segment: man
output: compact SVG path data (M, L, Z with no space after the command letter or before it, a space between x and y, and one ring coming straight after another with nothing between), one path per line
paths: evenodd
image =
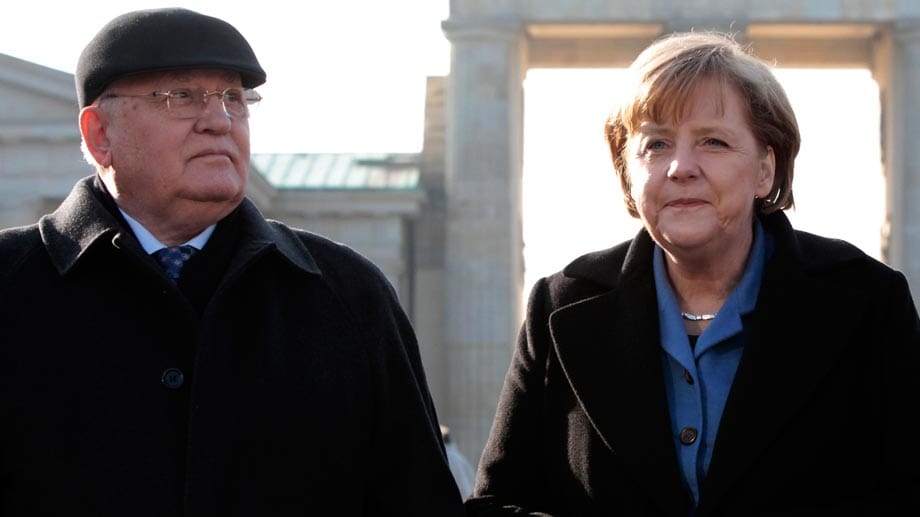
M451 517L462 513L459 491L451 477L413 331L389 284L374 265L346 247L264 218L243 195L249 167L248 107L260 98L253 90L267 78L245 38L227 22L183 9L131 11L109 22L82 51L76 74L83 149L97 173L80 181L60 207L34 225L0 231L0 366L0 515L180 516L216 515L278 516L295 515Z

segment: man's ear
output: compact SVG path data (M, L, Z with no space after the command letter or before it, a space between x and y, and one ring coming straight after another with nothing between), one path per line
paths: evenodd
M82 138L89 153L101 167L109 167L112 163L112 159L110 149L110 142L107 135L106 126L105 113L100 110L98 106L89 106L82 109L79 114L79 125Z

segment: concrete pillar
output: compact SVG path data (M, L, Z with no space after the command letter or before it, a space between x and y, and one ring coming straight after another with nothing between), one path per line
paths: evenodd
M421 207L421 213L414 219L411 236L414 299L412 319L418 339L422 360L425 367L430 391L441 420L445 420L450 403L449 376L450 371L446 356L443 325L445 314L444 274L446 207L445 178L445 139L446 109L445 100L447 77L427 77L423 142L421 160L421 182L426 194L426 201Z
M917 87L920 82L920 22L912 20L906 23L895 23L890 36L880 45L882 50L876 53L877 60L874 71L882 93L882 109L883 159L887 182L887 214L885 256L888 263L906 274L911 284L915 302L920 306L920 202L920 148L917 144L920 138L920 91Z
M444 330L449 396L449 406L438 409L442 422L451 427L452 436L462 451L474 465L478 462L490 428L499 394L521 318L521 292L523 284L521 184L524 40L521 25L451 19L444 22L443 28L452 45L451 72L447 89L446 172L447 214L445 228L445 307Z

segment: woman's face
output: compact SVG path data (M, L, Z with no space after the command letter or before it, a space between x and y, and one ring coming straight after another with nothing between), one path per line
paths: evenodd
M749 128L742 99L733 86L722 87L717 80L705 80L689 98L687 113L676 122L641 121L638 131L630 136L625 149L628 170L632 183L631 193L636 202L641 221L656 242L670 253L677 255L705 250L718 253L735 243L750 244L755 197L765 197L771 189L775 166L773 150L760 145Z

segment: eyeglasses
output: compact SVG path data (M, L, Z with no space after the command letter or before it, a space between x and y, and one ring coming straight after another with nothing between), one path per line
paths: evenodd
M204 113L210 96L217 96L223 107L225 114L233 118L243 119L249 117L249 106L257 103L262 100L262 96L254 90L234 87L221 90L214 90L182 88L161 92L156 91L144 94L109 93L102 98L125 97L144 97L165 98L168 112L174 117L186 119L199 117Z

